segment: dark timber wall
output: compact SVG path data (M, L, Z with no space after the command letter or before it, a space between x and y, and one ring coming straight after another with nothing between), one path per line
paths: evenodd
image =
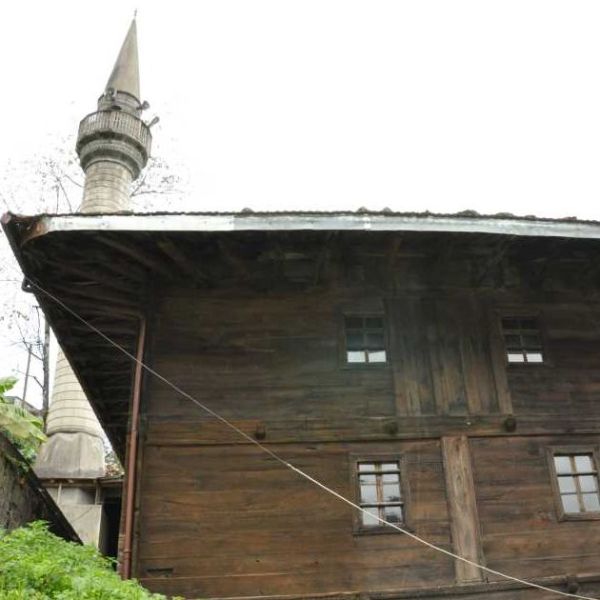
M255 289L243 283L201 290L181 286L161 287L153 306L147 357L157 371L271 447L285 458L342 494L356 499L353 459L364 456L400 457L405 484L407 528L437 545L516 576L543 580L564 590L567 576L578 575L587 594L600 591L600 520L562 521L557 513L547 452L552 446L597 447L600 441L600 309L593 294L573 289L562 265L531 269L518 258L484 261L487 269L475 268L468 258L483 253L476 243L454 263L425 260L397 257L371 269L369 258L354 259L364 270L330 265L326 284ZM271 460L156 379L144 382L143 431L136 554L137 576L150 588L191 598L366 593L376 597L454 596L457 583L476 597L547 598L543 593L523 590L436 553L397 533L358 534L352 510ZM388 364L352 367L344 363L343 314L351 312L385 315ZM501 315L536 315L541 326L546 360L542 365L507 365L499 324Z

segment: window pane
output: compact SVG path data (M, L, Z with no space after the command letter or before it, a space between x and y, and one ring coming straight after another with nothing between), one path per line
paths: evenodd
M372 363L385 363L386 361L386 352L384 351L370 351L368 352L369 358L369 362Z
M363 325L363 319L360 317L345 317L345 327L348 329L362 329Z
M375 467L374 463L361 462L358 466L359 471L374 471Z
M366 333L366 348L373 350L380 350L384 348L384 338L383 333Z
M360 482L361 486L364 484L375 484L376 482L376 475L374 474L363 474L359 475L359 477Z
M365 320L365 325L367 328L374 329L383 329L383 321L382 317L367 317Z
M558 456L554 456L554 460L555 466L557 473L571 473L572 471L570 458L567 456L562 456L556 455Z
M594 470L593 467L592 459L590 455L576 455L575 458L576 471L581 472L589 472Z
M582 492L597 492L597 481L595 476L579 476L579 482L580 488Z
M367 526L378 525L382 523L375 517L378 517L378 507L367 507L361 512L362 518L362 523Z
M377 503L377 489L375 485L366 485L361 483L361 502L370 504Z
M527 360L530 363L543 363L543 357L541 353L537 352L526 352Z
M383 518L391 523L402 523L403 519L402 508L401 506L389 506L384 508L384 513Z
M541 347L541 341L538 335L527 334L523 336L523 340L524 346L528 349L536 349Z
M361 333L348 332L346 335L346 346L348 351L355 350L364 350L365 347L363 334Z
M398 502L401 500L400 489L399 484L383 484L383 502Z
M524 363L525 361L524 355L521 353L517 353L509 352L507 356L508 358L508 362L511 363Z
M348 351L347 354L347 361L350 363L365 363L366 361L366 357L365 352L361 351L360 352L356 351Z
M399 466L398 462L383 462L385 463L381 463L381 467L382 471L397 471L399 470Z
M510 349L519 349L522 347L520 335L513 335L509 334L504 336L505 338L505 343L507 348Z
M563 506L565 513L580 513L579 503L576 495L572 495L562 495L561 498Z
M532 318L521 318L520 320L519 318L521 330L522 329L527 329L534 330L538 329L537 323L536 319Z
M520 323L518 319L512 318L503 318L502 321L502 328L505 329L519 329L520 327Z
M583 494L582 496L585 509L587 511L593 512L600 511L600 499L597 493L593 493L591 494Z
M394 483L399 481L399 475L396 473L387 473L382 475L383 482L388 483Z
M574 477L568 476L562 476L558 478L559 488L561 493L575 493L576 491L575 481Z

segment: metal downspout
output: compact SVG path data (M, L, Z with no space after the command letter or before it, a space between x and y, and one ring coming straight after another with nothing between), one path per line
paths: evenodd
M146 320L142 316L140 324L134 380L131 417L131 428L129 434L129 444L126 476L127 480L126 489L126 498L124 532L123 559L121 573L123 579L131 578L132 563L133 529L135 498L135 485L137 477L136 469L138 446L141 385L146 333Z

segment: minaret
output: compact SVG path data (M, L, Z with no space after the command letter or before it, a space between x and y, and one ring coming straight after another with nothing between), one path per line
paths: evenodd
M85 174L84 193L80 211L86 213L105 213L130 210L130 184L138 177L148 160L151 143L150 129L140 118L141 113L149 104L140 102L136 22L135 18L130 27L102 96L98 99L98 110L84 118L80 124L76 148Z
M138 177L148 160L151 143L150 129L141 119L141 113L148 105L140 102L136 22L134 18L130 27L104 91L98 101L98 110L86 116L80 123L76 148L86 177L80 213L110 213L130 210L130 184ZM101 508L93 481L105 475L105 467L102 429L78 381L65 356L59 351L53 391L47 422L48 440L42 445L34 468L39 477L46 481L46 485L71 523L84 541L101 546ZM68 488L63 489L61 482L70 481Z

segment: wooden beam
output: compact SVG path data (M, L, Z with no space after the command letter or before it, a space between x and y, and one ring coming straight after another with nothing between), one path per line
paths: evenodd
M136 308L138 303L137 298L109 289L95 285L86 285L84 286L73 284L67 286L63 285L59 286L54 283L53 290L61 291L62 297L66 298L74 296L85 300L102 301L118 306L130 308Z
M516 420L517 432L506 431L506 416L490 416L448 417L426 415L418 417L404 416L397 418L364 418L309 419L302 421L268 419L259 421L267 432L267 442L277 444L296 444L328 442L379 442L386 443L404 440L437 440L444 436L452 437L485 438L496 439L501 438L553 436L577 435L600 436L600 417L582 419L574 416L539 417L535 415L519 416ZM150 421L151 442L156 445L175 446L181 445L200 446L216 446L234 444L248 444L249 442L214 420L191 417L179 422L175 417L153 417ZM234 420L235 424L250 433L254 432L259 420Z
M467 436L458 437L443 437L441 441L448 503L451 523L452 541L454 553L464 558L479 564L483 564L483 554L477 509L469 444ZM482 570L461 560L455 560L455 573L457 583L466 583L482 581L483 577Z
M103 273L96 263L87 267L79 266L75 264L57 259L53 264L52 268L67 275L73 275L79 278L84 282L95 283L100 284L121 294L125 291L129 291L133 292L135 288L128 287L127 284L123 285L114 276ZM86 261L82 261L82 264L86 264Z
M204 273L191 261L189 257L184 254L170 239L165 238L158 241L157 245L162 252L175 264L183 275L190 278L194 281L207 282L209 277Z
M99 241L107 246L116 250L148 268L152 271L156 271L168 279L173 279L177 274L171 269L160 259L146 250L142 251L136 246L105 236L98 238Z
M485 261L475 282L473 287L479 287L482 285L490 270L500 263L513 243L513 237L506 238L503 238L495 247L492 251L491 256Z
M109 305L107 304L99 303L92 298L88 299L78 298L72 298L72 302L64 302L72 310L86 319L90 315L95 315L110 316L117 315L126 316L134 318L138 317L140 313L139 309L135 307L113 303ZM69 292L62 291L62 295Z
M500 413L510 416L513 412L512 398L507 373L507 361L505 347L501 329L500 314L493 308L488 308L488 326L490 346L490 357L499 409Z
M232 248L230 243L222 238L218 240L218 246L222 257L227 264L234 269L235 274L240 274L245 278L249 278L250 274L249 275L248 265L245 260L241 258Z
M327 235L317 255L314 272L313 285L318 285L321 281L323 277L323 273L328 271L331 262L332 248L332 244L335 232L329 232Z

